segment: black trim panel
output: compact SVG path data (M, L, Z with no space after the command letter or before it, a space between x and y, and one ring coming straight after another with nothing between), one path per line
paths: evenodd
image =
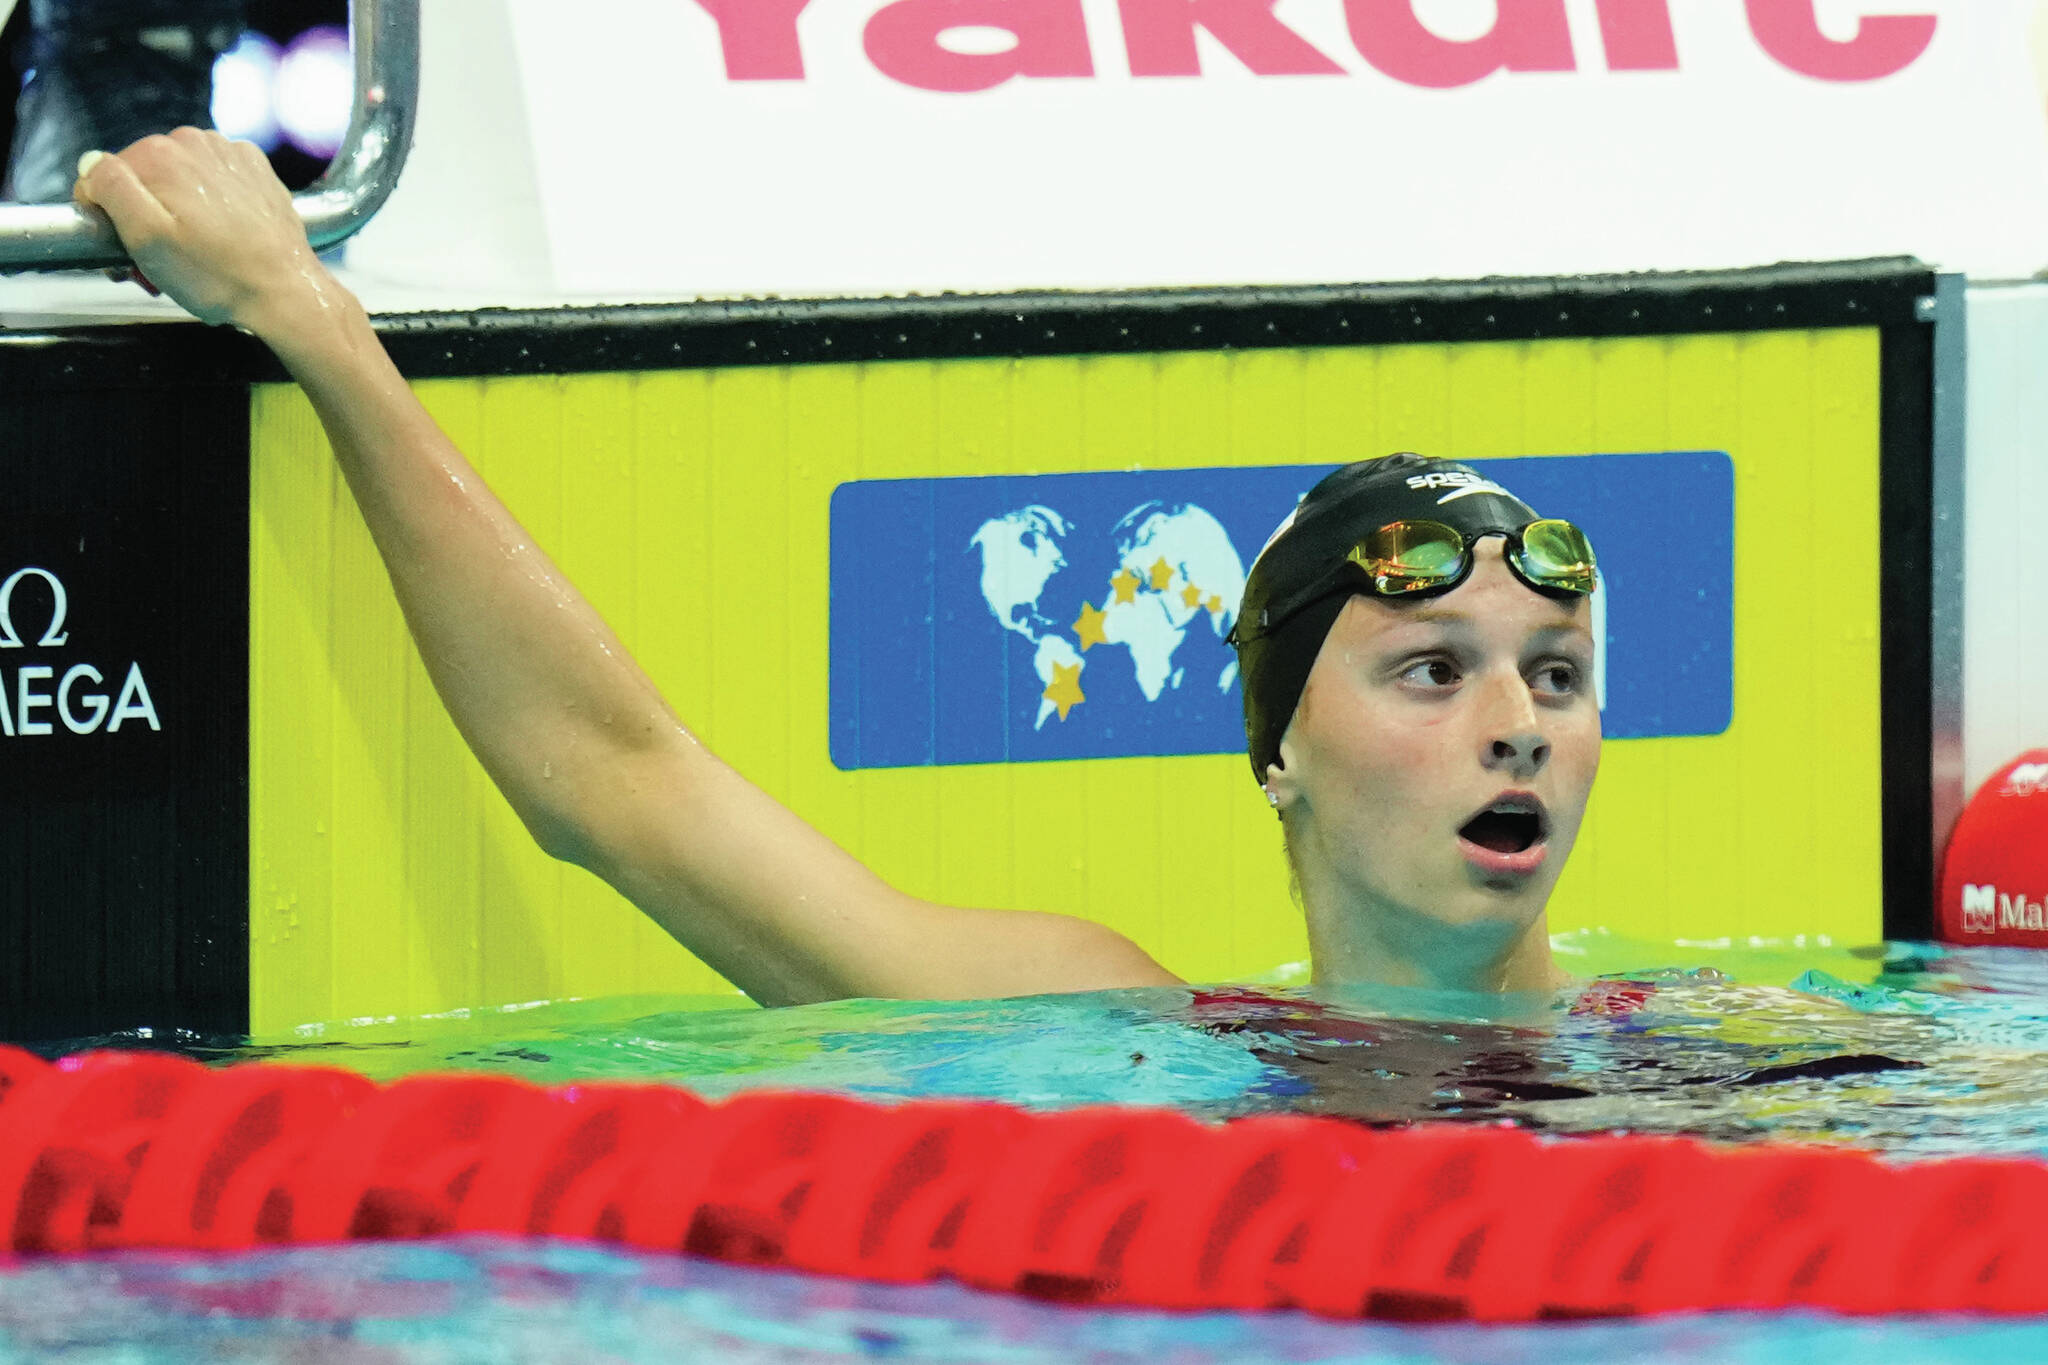
M0 583L30 565L48 574L22 577L8 599L11 639L0 650L10 736L0 735L0 1038L44 1040L139 1027L245 1033L248 1013L248 397L243 387L0 393L9 494L0 523ZM52 578L64 591L65 621L56 629Z
M1883 325L1912 321L1915 301L1932 290L1932 275L1916 261L1883 260L1724 272L1436 283L822 300L781 300L393 315L378 319L378 329L404 373L419 378L984 357L1009 357L1421 342L1469 342ZM131 324L56 331L0 330L0 389L137 385L168 387L283 379L283 372L259 345L238 333L188 324Z
M1880 325L1911 320L1916 299L1932 289L1930 273L1915 263L1890 261L1856 266L1787 267L1730 273L1403 285L1127 292L1091 295L1048 294L799 302L772 301L395 317L380 323L387 345L405 372L414 376L539 373L1318 346L1525 340Z
M1880 541L1875 558L1879 566L1881 613L1884 934L1889 941L1926 940L1933 938L1937 871L1932 836L1934 814L1933 689L1934 641L1934 413L1935 349L1930 326L1896 322L1880 329Z

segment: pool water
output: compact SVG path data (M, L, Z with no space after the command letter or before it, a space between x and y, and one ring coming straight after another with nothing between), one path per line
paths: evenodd
M383 1080L426 1071L487 1070L549 1083L598 1078L671 1081L715 1097L751 1088L826 1088L874 1098L986 1095L1042 1109L1108 1102L1171 1106L1209 1119L1282 1112L1335 1115L1368 1122L1507 1121L1557 1134L1624 1131L1849 1144L1905 1160L1960 1153L2048 1156L2048 954L1911 945L1864 953L1805 946L1640 945L1584 934L1559 940L1562 960L1587 980L1555 996L1494 998L1404 991L1311 988L1281 979L1232 988L1166 988L974 1003L853 1001L765 1012L730 998L588 1000L413 1020L352 1021L259 1040L127 1036L42 1043L43 1050L172 1044L210 1060L274 1059L347 1066ZM1546 1357L1788 1362L1843 1350L1862 1362L2048 1357L2048 1322L1732 1315L1519 1328L1331 1323L1295 1314L1180 1314L1066 1309L941 1286L877 1286L578 1245L472 1239L426 1244L283 1249L225 1257L135 1253L0 1267L0 1361L718 1359L1523 1361ZM1656 972L1618 967L1662 958L1692 965Z
M1682 1361L1692 1365L1808 1365L1823 1359L1870 1365L1967 1365L2048 1358L2048 1323L1935 1317L1869 1321L1811 1315L1717 1315L1524 1327L1428 1326L1331 1322L1296 1313L1254 1314L1079 1310L945 1284L914 1286L871 1284L568 1243L467 1238L427 1243L368 1243L205 1258L149 1253L38 1262L0 1274L0 1361L141 1365L285 1360L297 1365L491 1365L540 1360L575 1365L856 1361L869 1360L1026 1365L1354 1362L1557 1365L1561 1362Z

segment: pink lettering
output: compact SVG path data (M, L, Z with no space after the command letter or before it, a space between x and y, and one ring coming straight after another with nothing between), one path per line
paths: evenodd
M717 24L727 76L732 80L803 80L805 69L795 21L811 0L695 0Z
M1610 70L1621 71L1679 70L1675 37L1667 0L1597 0L1598 15L1607 64Z
M877 69L905 85L938 92L965 93L991 89L1014 77L1088 77L1094 73L1089 37L1079 0L896 0L873 15L865 31L864 47ZM960 52L940 42L947 30L987 27L1011 32L1016 41L1006 52ZM730 0L741 5L752 0Z
M1135 76L1191 76L1201 74L1195 32L1203 28L1257 75L1343 74L1343 68L1278 19L1272 12L1276 0L1119 0L1131 72Z
M1344 0L1348 28L1361 56L1382 73L1407 84L1442 90L1471 84L1497 71L1571 71L1577 69L1563 0L1498 0L1497 18L1490 33L1472 40L1447 40L1427 28L1415 14L1411 0Z
M870 19L863 38L867 55L881 73L915 88L952 93L988 90L1017 77L1090 77L1095 67L1082 0L888 0ZM1566 72L1578 69L1562 0L1497 0L1493 27L1477 39L1445 39L1417 17L1418 0L1342 0L1349 35L1361 56L1378 71L1405 84L1432 89L1460 88L1499 72ZM1277 0L1117 0L1131 72L1140 77L1201 75L1198 31L1205 32L1256 75L1268 76L1341 74L1344 69L1276 15ZM1911 66L1931 47L1939 22L1934 14L1861 16L1854 37L1838 40L1821 32L1814 0L1743 0L1756 41L1777 62L1802 76L1839 83L1875 81ZM733 81L803 80L807 72L797 25L811 0L694 0L716 23L727 77ZM1679 60L1669 0L1593 0L1610 71L1678 71ZM1005 32L1013 41L1001 51L971 50L960 30Z
M1777 61L1795 72L1825 81L1842 82L1873 81L1896 73L1915 62L1931 45L1938 23L1935 15L1863 16L1855 37L1845 41L1834 41L1821 32L1812 0L1745 0L1750 25L1760 45Z

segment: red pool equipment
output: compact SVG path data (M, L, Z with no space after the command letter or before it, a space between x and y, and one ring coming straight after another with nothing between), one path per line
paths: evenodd
M1451 1125L1380 1131L1329 1118L1261 1117L1210 1126L1172 1112L1100 1108L1046 1114L985 1102L868 1103L834 1095L752 1093L711 1105L673 1087L600 1083L550 1089L491 1075L420 1077L383 1087L341 1070L247 1064L216 1070L161 1054L95 1053L52 1063L0 1046L0 1230L15 1253L62 1254L130 1246L216 1248L473 1232L580 1237L756 1264L904 1282L938 1278L1078 1303L1240 1309L1298 1307L1326 1315L1509 1321L1682 1310L1817 1308L1849 1312L2048 1312L2048 1163L1960 1158L1897 1166L1850 1150L1623 1136L1546 1140L1515 1129Z
M2021 754L1986 781L1967 805L1950 839L1943 863L1935 930L1941 939L1961 945L2008 945L2048 947L2048 748Z

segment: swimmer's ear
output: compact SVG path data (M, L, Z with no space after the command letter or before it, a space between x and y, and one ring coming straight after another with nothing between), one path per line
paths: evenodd
M1284 818L1288 812L1300 799L1299 786L1290 773L1290 746L1283 737L1278 761L1268 765L1263 786L1269 803Z

